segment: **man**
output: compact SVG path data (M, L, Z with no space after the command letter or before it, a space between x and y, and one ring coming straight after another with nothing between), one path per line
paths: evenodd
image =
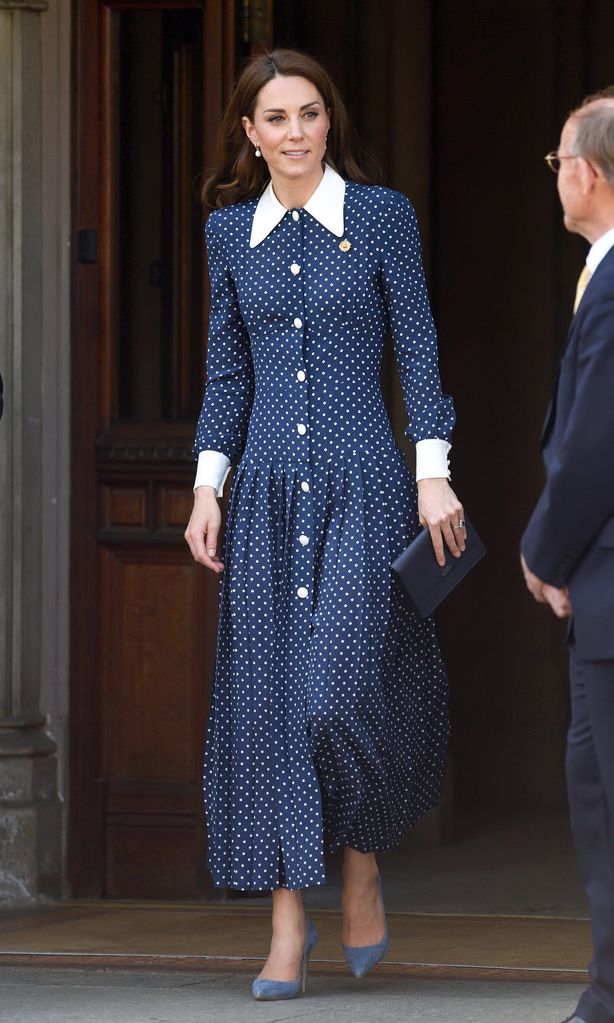
M571 616L569 637L572 719L568 737L566 768L574 842L590 908L594 955L589 968L592 982L579 1001L572 1023L614 1023L614 86L586 99L564 124L558 152L547 157L550 166L558 172L557 184L567 230L581 234L591 245L578 285L574 313L541 443L548 479L522 539L522 566L528 588L537 601L548 603L559 618Z

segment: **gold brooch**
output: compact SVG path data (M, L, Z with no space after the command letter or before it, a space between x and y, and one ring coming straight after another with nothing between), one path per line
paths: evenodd
M351 243L348 239L344 239L339 243L339 247L342 252L347 252L351 249Z

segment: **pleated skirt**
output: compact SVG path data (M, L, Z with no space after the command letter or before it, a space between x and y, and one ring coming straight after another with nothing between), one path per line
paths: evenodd
M208 839L208 865L215 885L246 890L297 889L326 883L324 853L348 845L362 852L386 852L439 799L448 738L447 680L432 620L419 620L389 565L418 531L416 487L397 447L382 454L358 451L303 463L243 457L233 477L222 550L225 567L221 577L213 694L205 754L204 786Z

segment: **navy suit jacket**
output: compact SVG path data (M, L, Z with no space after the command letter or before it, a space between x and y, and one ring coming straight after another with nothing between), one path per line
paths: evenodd
M542 451L548 479L522 539L521 547L528 566L539 578L557 587L568 585L573 611L573 631L578 657L584 660L614 659L614 248L610 249L596 268L573 319L542 436Z

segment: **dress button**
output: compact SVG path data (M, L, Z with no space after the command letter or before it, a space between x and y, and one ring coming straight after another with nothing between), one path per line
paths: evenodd
M297 210L293 210L292 213L292 217L294 221L298 221L299 219L299 214Z
M302 382L306 379L306 374L304 370L298 370L297 373L297 379Z
M297 430L300 435L304 435L306 433L307 429L306 425L302 423L298 423L300 424L297 424Z
M297 588L297 594L300 598L305 599L308 595L308 589L302 586Z
M309 537L302 533L299 537L299 541L301 545L306 546L309 542Z
M294 263L293 263L290 268L291 271L293 275L296 275L300 273L301 268L298 264Z
M293 320L294 327L298 329L301 328L303 324L301 319L297 317Z
M301 489L305 492L309 492L310 488L310 484L306 481L302 481L301 484Z

